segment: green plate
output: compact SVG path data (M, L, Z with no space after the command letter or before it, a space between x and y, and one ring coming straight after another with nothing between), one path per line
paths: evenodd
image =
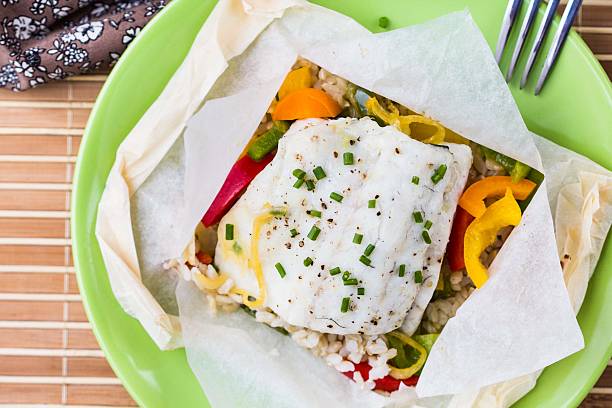
M100 344L113 368L135 400L143 407L207 407L208 403L187 363L183 350L164 352L158 350L138 322L123 312L113 296L94 231L98 204L118 146L145 111L159 94L186 54L199 29L214 6L213 0L174 0L142 33L129 48L113 71L100 94L90 118L80 151L75 177L72 220L74 256L78 279L86 310ZM515 79L510 86L524 119L531 130L569 148L584 154L608 168L612 168L612 92L609 80L594 57L576 33L571 33L561 56L540 97L531 95L536 75L529 82L528 91L519 91ZM538 381L537 387L519 402L517 406L554 407L577 406L602 372L612 352L612 249L608 240L578 318L586 340L586 349L546 369ZM319 0L321 4L349 15L371 30L376 31L379 16L389 16L392 28L418 23L456 10L469 9L492 48L495 43L505 7L506 0L419 0L337 1Z

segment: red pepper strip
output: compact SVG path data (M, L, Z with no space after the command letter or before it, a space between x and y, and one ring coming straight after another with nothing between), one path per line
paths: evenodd
M255 161L247 155L239 159L233 166L220 190L202 219L202 223L207 227L218 223L246 189L250 183L265 167L273 158L276 153L272 152L264 157L261 161Z
M416 385L419 377L416 375L404 380L398 380L394 378L389 375L381 379L375 380L375 390L390 392L399 390L400 382L403 382L407 386L412 386ZM355 371L344 372L343 374L349 378L353 380L354 373L358 371L361 375L364 381L368 380L371 367L366 361L361 363L355 364Z
M450 269L453 271L461 270L465 268L464 255L464 238L467 228L474 219L475 218L465 210L458 206L455 215L447 249L447 257Z

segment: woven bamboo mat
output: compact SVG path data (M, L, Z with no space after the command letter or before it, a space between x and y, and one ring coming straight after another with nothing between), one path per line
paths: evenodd
M76 282L70 247L70 199L72 175L82 133L94 101L105 80L106 75L90 75L52 84L20 94L0 90L0 406L23 407L44 406L132 406L136 405L111 370L96 342L84 312ZM612 78L612 0L586 0L576 25ZM583 404L584 407L612 407L612 365L606 371Z

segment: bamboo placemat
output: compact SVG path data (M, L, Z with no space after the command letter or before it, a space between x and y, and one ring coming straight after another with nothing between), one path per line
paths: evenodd
M70 247L70 199L72 175L82 133L94 101L105 79L106 75L89 75L51 84L20 94L0 90L0 406L22 407L47 406L115 407L135 405L110 368L93 335L83 309L76 282ZM612 77L612 0L586 0L576 26ZM610 365L582 406L592 408L612 407L612 369Z

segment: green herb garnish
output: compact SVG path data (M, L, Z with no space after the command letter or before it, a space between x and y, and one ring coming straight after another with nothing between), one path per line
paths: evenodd
M299 189L304 183L304 179L297 179L295 183L293 185L294 188Z
M349 307L350 298L348 297L344 297L342 300L341 307L341 311L342 313L346 313L348 311Z
M375 208L376 206L376 199L373 199L368 201L368 208Z
M305 177L306 173L304 170L300 169L294 169L292 173L295 177L299 179L303 179Z
M421 270L417 270L416 272L415 270L414 277L415 283L422 283L423 281L423 277L422 272Z
M307 236L310 240L315 241L319 235L321 231L316 225L313 225Z
M355 233L352 242L356 244L361 244L363 237L363 235L358 233Z
M294 228L290 230L291 237L294 237L298 235L298 231Z
M365 293L365 288L361 287L357 289L357 294L360 295L364 295Z
M307 210L306 213L311 216L319 218L321 218L321 211L315 210Z
M441 164L434 172L434 173L431 177L432 183L436 184L440 181L441 181L445 174L447 169L447 167L445 164Z
M370 244L369 243L364 252L364 253L366 256L370 256L373 251L374 251L375 247L374 245Z
M309 191L313 191L315 188L315 183L311 180L306 180L305 183L306 181L307 190Z
M427 230L429 230L433 224L430 220L427 220L424 225L424 228Z
M365 255L361 255L359 259L360 262L367 266L370 266L371 262L371 260Z
M234 226L235 225L227 223L225 227L225 239L228 240L233 240L234 238Z
M378 21L378 25L379 27L384 29L388 28L390 21L388 17L384 16L382 17L380 17Z
M352 165L354 164L354 160L353 153L349 152L345 152L343 155L343 161L344 165Z
M417 212L413 212L413 218L416 223L420 223L423 222L423 217L422 212L418 211Z
M338 202L342 202L343 198L344 197L340 194L335 192L333 192L330 194L330 198Z
M398 272L399 277L404 277L406 268L406 266L405 264L401 264L399 267L399 274Z
M303 262L304 266L306 266L307 267L312 265L313 264L313 260L309 257L306 257Z
M330 270L330 275L334 276L339 274L341 273L341 269L339 267L335 267Z
M326 177L326 174L321 166L317 166L313 171L314 174L318 181Z
M344 285L347 286L356 286L358 284L358 280L355 278L351 278L343 281Z
M287 275L286 274L285 270L281 263L276 263L275 266L278 272L282 279L283 278Z
M423 230L422 233L422 237L424 241L428 244L431 244L431 239L427 230Z
M419 180L420 180L418 176L413 176L411 181L412 181L413 184L417 185L419 184Z

